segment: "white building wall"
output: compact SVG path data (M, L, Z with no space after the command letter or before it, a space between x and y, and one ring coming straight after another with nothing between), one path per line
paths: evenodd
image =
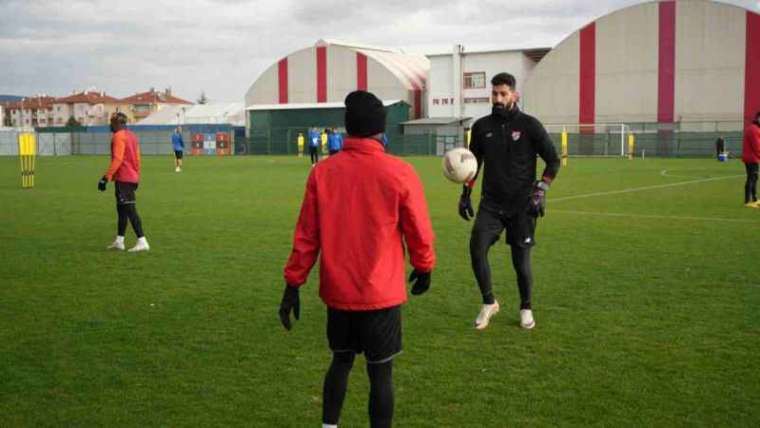
M737 7L729 7L720 3L699 1L689 2L680 1L676 3L676 40L675 121L719 120L738 121L742 119L744 107L745 57L746 35L745 10Z
M312 47L296 52L288 56L288 60L289 74L288 78L289 98L289 103L313 103L317 102L317 84L316 75L317 71L316 48ZM275 64L275 71L274 90L278 91L277 69ZM278 103L277 97L267 103Z
M347 94L357 89L357 54L355 50L340 46L328 46L327 51L327 98L328 102L339 102L344 100ZM314 73L316 74L316 64Z
M626 13L614 13L598 20L596 24L596 91L595 95L596 123L629 121L646 122L657 120L658 100L658 67L659 5L655 2L628 9Z
M501 72L507 72L515 76L518 91L524 92L521 88L535 66L534 62L524 55L522 51L504 51L500 52L464 53L462 57L462 83L461 98L464 106L461 112L455 111L454 98L454 63L452 55L436 55L430 56L431 66L428 83L427 108L430 117L471 117L475 119L489 114L491 110L491 104L490 100L491 86L490 81L493 76ZM464 73L484 73L484 85L480 88L464 88Z
M546 124L578 123L580 93L579 95L580 60L579 56L580 48L580 33L576 31L563 41L543 58L539 66L532 72L523 86L522 97L523 109L530 114L535 116Z

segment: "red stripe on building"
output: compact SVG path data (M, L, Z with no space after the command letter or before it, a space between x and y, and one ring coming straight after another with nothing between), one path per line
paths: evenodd
M760 111L760 15L748 11L746 14L746 49L745 72L744 107L744 111L745 125L749 124L754 118L756 112Z
M420 89L414 89L414 119L418 119L422 117L422 90Z
M323 103L327 101L327 47L317 47L316 51L317 67L317 103Z
M676 35L675 31L676 21L676 1L663 1L659 3L659 50L658 73L658 122L665 123L672 123L674 119L675 87L675 49Z
M288 104L288 61L286 57L278 62L278 76L279 98L279 104Z
M596 68L596 38L595 23L591 23L580 31L580 65L579 96L579 122L585 124L595 123L595 102Z
M366 55L358 52L356 53L357 75L357 89L360 90L367 91L368 85L367 59Z

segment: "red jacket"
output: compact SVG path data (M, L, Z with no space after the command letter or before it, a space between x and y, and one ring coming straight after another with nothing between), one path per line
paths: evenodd
M140 166L141 162L139 142L137 136L126 128L118 131L112 136L111 149L111 162L109 167L104 175L110 181L116 181L134 183L138 183L140 175Z
M421 182L414 170L409 164L384 152L383 146L377 140L348 137L341 152L316 165L309 176L298 222L296 226L292 251L284 271L285 281L295 287L304 284L311 269L320 254L320 296L325 304L334 309L358 311L380 309L400 305L406 301L404 240L410 256L411 265L418 270L428 272L433 269L435 262L433 243L434 237Z
M743 141L743 148L742 159L744 163L760 163L760 125L752 124L745 129Z

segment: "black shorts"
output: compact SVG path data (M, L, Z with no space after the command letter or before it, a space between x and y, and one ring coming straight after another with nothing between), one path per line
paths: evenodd
M115 193L117 204L123 205L126 204L135 204L136 200L136 196L135 193L138 187L138 183L132 183L115 181Z
M177 159L182 159L183 157L183 151L179 150L175 150L174 152L176 160Z
M475 223L471 233L483 241L489 241L493 244L498 240L502 231L506 229L506 243L511 246L517 246L523 248L531 247L535 245L536 218L532 216L525 210L520 209L510 213L495 207L487 203L481 202L476 216Z
M383 363L389 361L402 350L401 314L400 305L390 308L367 311L345 311L328 308L327 321L327 333L330 349L334 352L347 352L364 353L368 363Z

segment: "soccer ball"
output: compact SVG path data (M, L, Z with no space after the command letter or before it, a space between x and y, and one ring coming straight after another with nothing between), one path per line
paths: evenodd
M445 153L442 164L444 176L451 181L460 184L465 183L473 179L477 172L477 160L473 153L467 149L460 147L451 150Z

